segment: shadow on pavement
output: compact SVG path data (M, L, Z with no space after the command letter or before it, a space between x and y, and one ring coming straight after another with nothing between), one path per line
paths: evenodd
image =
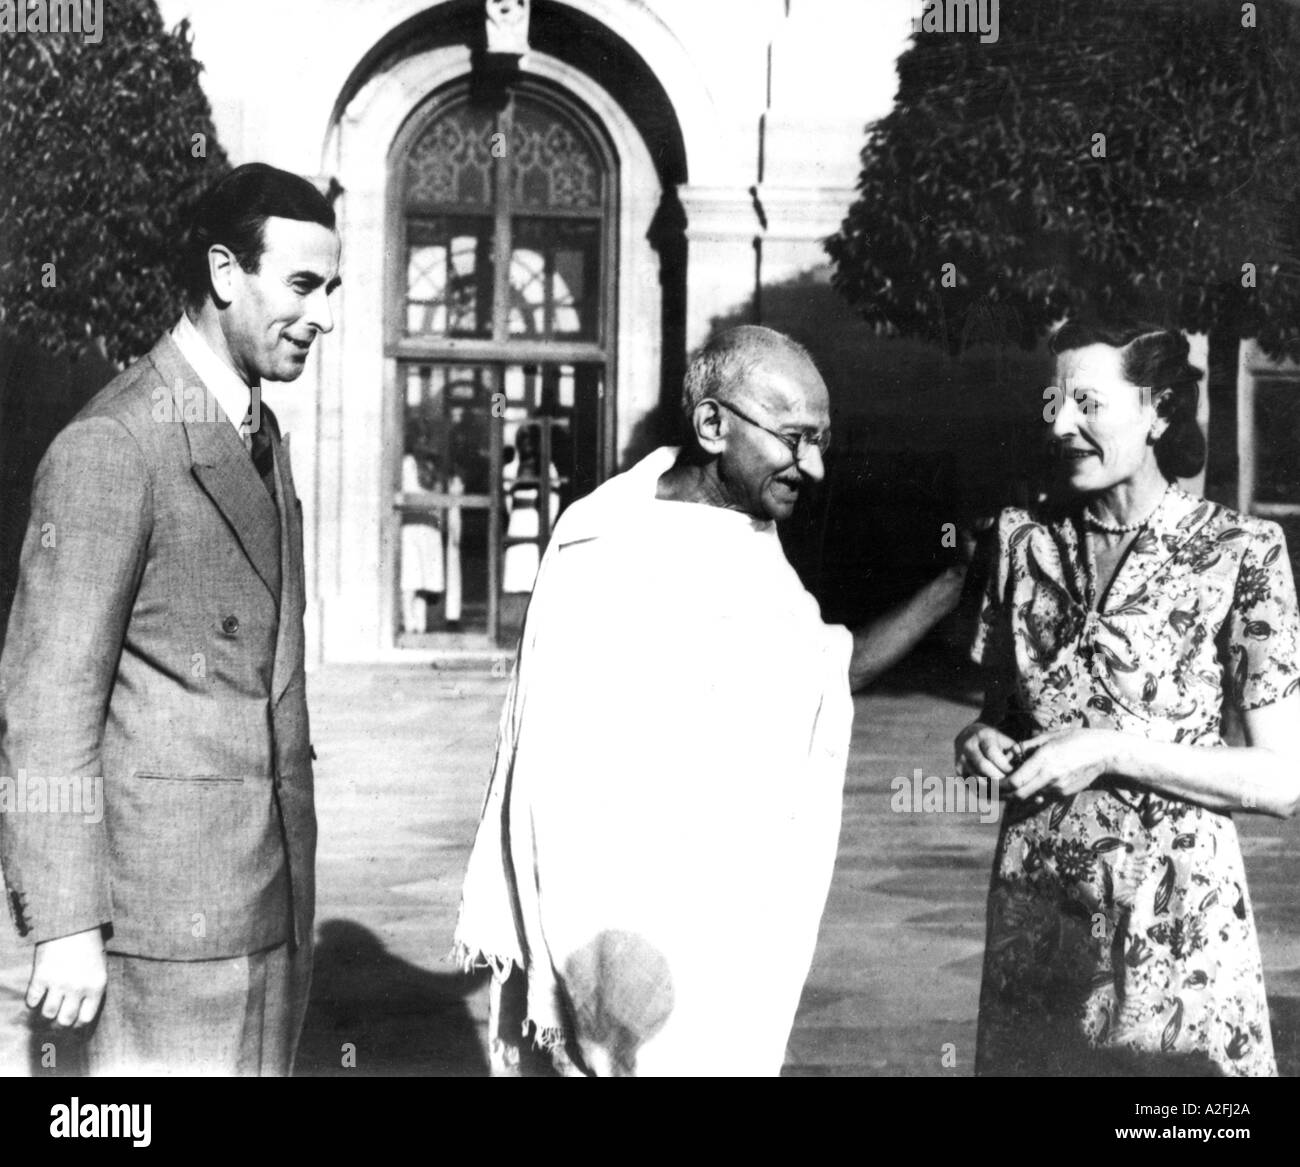
M488 1065L467 1000L485 984L486 974L434 973L390 955L376 934L352 921L334 919L320 925L311 995L295 1069L295 1076L487 1076ZM82 1034L55 1032L37 1017L28 1014L27 1068L31 1077L79 1077L86 1074Z
M477 1027L466 1003L484 984L487 974L432 973L390 955L375 934L352 921L332 920L321 926L312 993L296 1066L297 1076L391 1075L487 1076L488 1068ZM77 1037L66 1034L56 1036L38 1022L29 1022L28 1071L33 1077L70 1077L84 1073ZM1268 999L1279 1074L1284 1078L1300 1076L1300 997L1273 992ZM818 1076L839 1071L834 1066L786 1066L782 1076ZM345 1043L356 1046L356 1069L343 1066ZM969 957L975 977L981 955ZM554 1074L549 1065L529 1073Z
M312 990L294 1076L487 1076L488 1064L467 1000L485 984L487 974L463 975L450 967L447 973L433 973L390 954L375 933L353 921L333 919L319 926ZM347 1065L351 1046L354 1065Z

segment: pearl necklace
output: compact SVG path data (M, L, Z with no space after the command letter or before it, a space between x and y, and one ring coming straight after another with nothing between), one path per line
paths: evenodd
M1152 508L1144 518L1139 521L1130 524L1120 525L1108 524L1094 517L1086 506L1083 512L1084 522L1094 530L1111 534L1126 534L1139 530L1147 525L1160 508L1168 494L1170 488L1168 484L1165 490Z

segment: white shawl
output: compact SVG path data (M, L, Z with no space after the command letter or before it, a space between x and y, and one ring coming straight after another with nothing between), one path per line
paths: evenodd
M501 978L517 967L527 971L527 1021L541 1045L565 1041L597 1073L777 1074L813 952L835 858L852 707L846 676L852 640L844 627L826 625L783 554L774 526L719 507L657 500L654 491L677 452L664 447L569 508L558 524L538 576L501 724L495 763L465 884L455 944L466 967L490 964Z

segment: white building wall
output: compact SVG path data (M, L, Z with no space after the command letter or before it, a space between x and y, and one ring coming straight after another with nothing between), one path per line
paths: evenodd
M188 17L218 133L233 163L259 159L302 174L338 178L345 191L338 205L345 246L335 328L299 381L266 394L290 438L306 514L310 647L314 657L377 660L391 650L390 558L381 540L382 516L391 492L384 478L387 393L393 373L383 356L386 157L397 128L430 89L468 67L467 50L443 50L409 59L372 79L354 96L337 125L330 122L346 86L368 51L395 28L449 0L158 0L168 26ZM634 48L664 87L681 129L689 177L679 192L687 217L687 348L703 342L716 318L748 312L757 286L828 270L821 240L838 227L852 199L865 124L888 113L896 88L894 63L910 32L914 0L555 0L600 22ZM646 148L608 94L558 61L534 53L523 67L566 84L603 117L616 142L625 181L620 230L617 415L620 459L637 423L660 403L658 259L644 238L661 191Z
M864 125L888 112L896 89L894 66L918 9L915 0L558 0L602 22L638 50L669 93L684 132L690 178L683 195L700 261L693 272L690 341L702 341L710 317L741 306L753 287L753 238L765 233L765 278L777 279L823 263L818 241L837 227L852 196ZM167 23L189 18L221 139L235 162L258 158L306 174L321 171L331 109L363 53L404 21L442 4L416 0L159 0ZM760 119L766 121L764 174L758 174ZM763 231L749 190L757 185L768 227Z

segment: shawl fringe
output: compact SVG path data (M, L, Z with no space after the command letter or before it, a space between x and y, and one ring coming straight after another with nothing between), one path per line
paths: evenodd
M457 941L445 960L459 966L462 973L467 975L487 969L491 970L495 978L501 981L505 981L518 966L516 960L512 957L488 953L478 949L472 949L463 942Z

